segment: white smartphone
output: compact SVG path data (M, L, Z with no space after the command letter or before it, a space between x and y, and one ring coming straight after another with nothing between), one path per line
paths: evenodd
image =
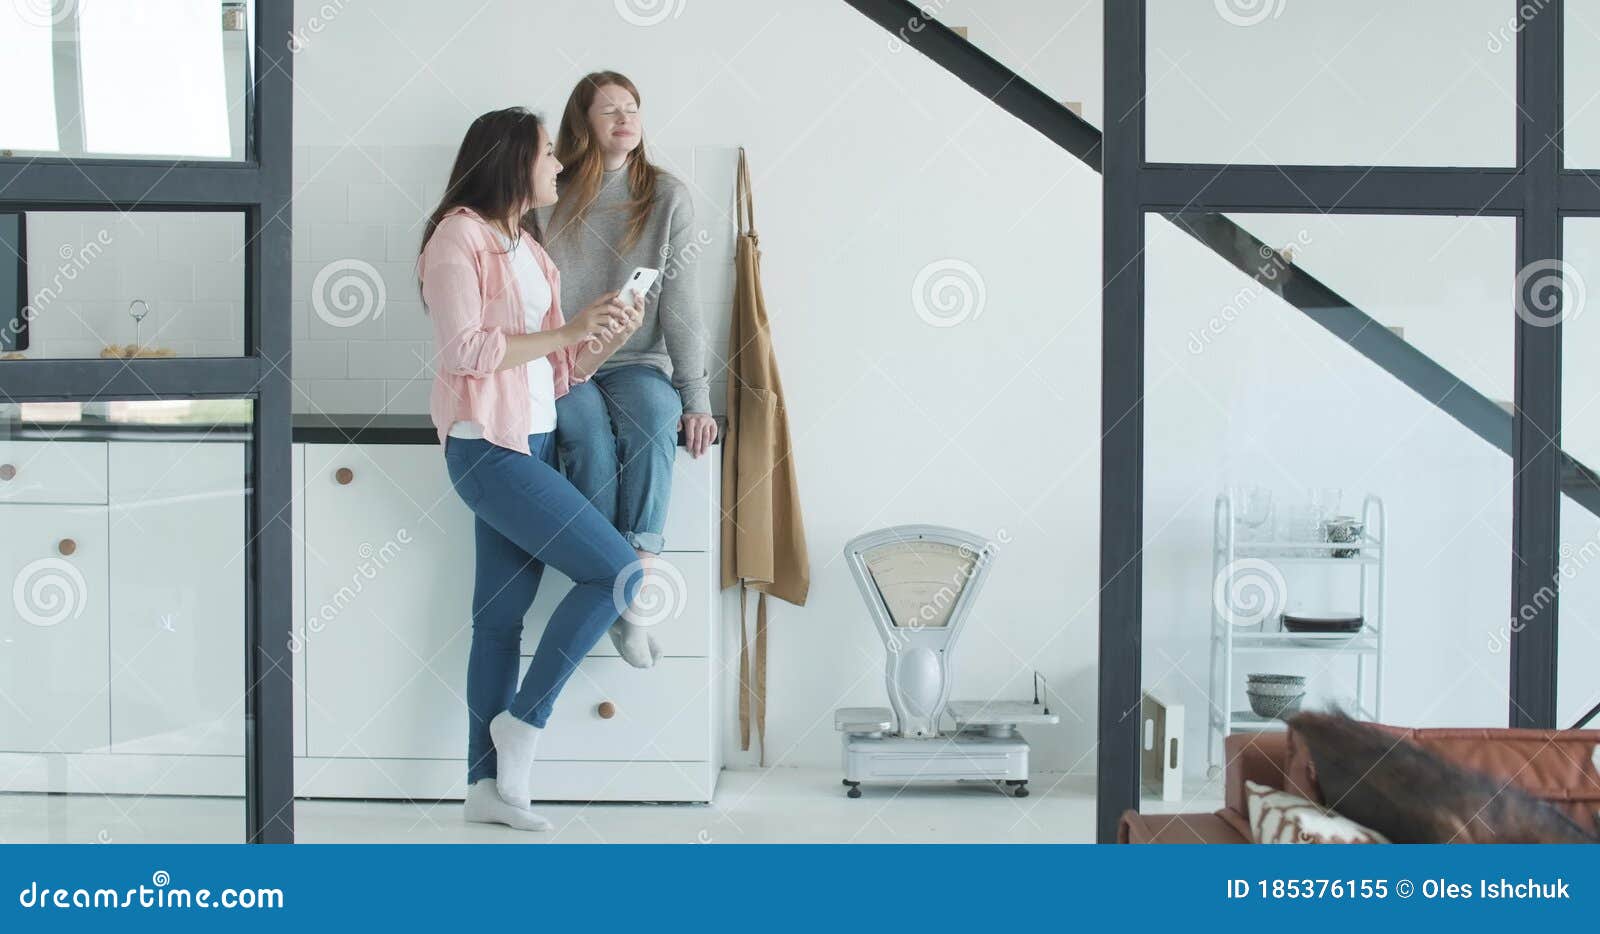
M636 295L642 297L647 296L660 274L660 270L646 267L637 267L633 271L626 283L619 290L619 298L626 304L631 303L631 296Z

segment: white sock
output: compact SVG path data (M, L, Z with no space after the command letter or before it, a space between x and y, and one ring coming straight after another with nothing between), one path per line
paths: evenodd
M502 711L491 720L489 727L497 759L496 788L501 799L507 804L525 810L530 802L530 774L542 730L515 717L507 711Z
M609 634L620 656L630 664L638 668L650 668L660 659L661 651L656 641L646 628L619 618L611 627Z
M469 822L496 823L526 831L547 831L553 826L548 820L526 808L517 808L502 801L495 787L496 779L484 778L472 784L467 794L464 807L465 820Z

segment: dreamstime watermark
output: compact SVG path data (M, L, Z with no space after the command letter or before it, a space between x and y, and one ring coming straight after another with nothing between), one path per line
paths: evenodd
M1256 626L1277 616L1287 606L1287 584L1281 571L1271 562L1255 558L1237 559L1222 569L1215 578L1213 589L1213 604L1218 615L1240 628Z
M1549 259L1532 262L1518 271L1515 282L1516 296L1515 312L1527 324L1537 327L1549 327L1575 319L1582 312L1586 302L1586 287L1582 277L1572 265L1560 260Z
M279 909L284 907L284 891L280 888L224 888L215 892L208 888L191 889L171 886L171 874L163 869L152 873L150 883L124 889L105 886L94 888L41 886L36 880L18 891L18 905L23 909L206 908Z
M888 46L890 53L897 53L910 43L909 33L913 34L922 32L930 22L936 20L936 14L947 4L949 0L937 0L918 6L918 14L911 16L889 41Z
M980 548L975 549L964 543L955 548L964 561L958 565L948 581L942 582L936 590L924 600L909 620L891 619L892 630L886 647L891 654L898 653L909 641L909 635L922 631L936 624L942 626L950 611L972 579L982 567L993 561L1001 546L1012 542L1013 538L1005 528L999 528L993 539L986 540Z
M1256 268L1251 282L1241 288L1219 314L1210 318L1203 328L1189 332L1187 346L1190 355L1202 354L1213 340L1223 334L1266 290L1267 286L1292 269L1293 247L1306 247L1313 241L1309 231L1301 230L1296 235L1294 242L1281 249L1264 244L1258 247L1257 252L1262 261Z
M1287 6L1287 0L1214 0L1215 9L1223 19L1234 26L1248 27L1279 17Z
M288 51L292 54L298 53L308 47L312 37L321 33L342 13L348 4L348 0L330 0L319 5L305 23L291 32L287 45Z
M1496 54L1515 44L1515 38L1537 14L1541 12L1547 4L1548 0L1534 0L1519 5L1515 14L1506 21L1505 25L1489 34L1486 46L1487 50Z
M661 281L669 282L675 279L686 267L696 263L714 239L708 229L700 228L688 243L680 247L676 247L671 244L664 245L660 250L660 255L664 261L662 269Z
M648 563L642 559L631 562L617 575L613 587L613 605L621 619L638 626L647 627L681 617L687 605L688 587L682 572L674 565L658 556ZM639 576L637 589L631 602L627 601L627 584Z
M644 27L656 25L670 18L674 19L681 15L687 5L687 0L614 0L615 8L622 19L632 25Z
M387 296L386 285L379 271L369 263L359 259L350 258L335 261L323 267L314 278L311 288L311 303L319 318L331 326L339 328L353 327L371 318L375 320L382 316Z
M77 0L12 0L12 6L18 18L25 24L40 27L57 25L67 20L77 7Z
M362 542L357 548L358 561L352 574L350 584L342 586L312 614L305 619L305 633L310 636L322 632L326 625L334 621L365 589L367 582L376 580L380 572L398 557L404 545L410 544L413 540L407 528L399 528L393 537L375 549L369 542ZM304 638L300 632L292 632L289 641L290 653L299 653L304 647Z
M1573 580L1585 568L1600 559L1600 538L1591 538L1578 545L1571 543L1562 543L1559 550L1560 556L1555 577L1533 594L1531 598L1522 604L1506 626L1490 634L1488 638L1488 647L1491 653L1497 653L1509 647L1512 635L1523 631L1547 609L1554 605L1559 591L1560 579Z
M52 556L33 561L22 568L14 580L13 591L13 603L19 617L30 625L45 628L54 626L69 619L76 619L83 614L87 601L87 583L81 572L72 562Z
M76 247L71 244L63 244L58 249L58 255L61 261L50 281L32 294L30 303L22 309L20 315L7 322L5 326L13 339L17 336L25 323L30 323L59 298L66 283L74 281L97 259L104 255L105 248L111 245L113 238L109 230L101 228L92 239Z
M930 325L943 328L952 327L981 316L986 304L986 287L982 277L974 266L960 259L946 258L925 265L916 275L911 288L912 303L917 316Z

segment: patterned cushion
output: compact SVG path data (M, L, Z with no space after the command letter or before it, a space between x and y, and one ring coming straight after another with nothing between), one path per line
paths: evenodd
M1388 843L1382 835L1299 796L1250 781L1246 781L1248 813L1254 843Z

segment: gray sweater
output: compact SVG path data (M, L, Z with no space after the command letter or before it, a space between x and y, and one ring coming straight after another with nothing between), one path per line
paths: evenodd
M707 341L698 297L696 267L700 248L691 248L695 236L691 196L682 183L664 172L659 179L654 206L641 237L624 255L617 252L626 236L628 194L625 168L606 172L599 193L582 222L562 230L552 229L550 209L541 210L540 219L549 240L547 248L561 276L561 306L569 317L604 293L618 289L636 266L663 270L646 300L643 324L602 366L601 370L634 363L654 366L668 376L679 393L686 413L711 413L709 381L706 365Z

